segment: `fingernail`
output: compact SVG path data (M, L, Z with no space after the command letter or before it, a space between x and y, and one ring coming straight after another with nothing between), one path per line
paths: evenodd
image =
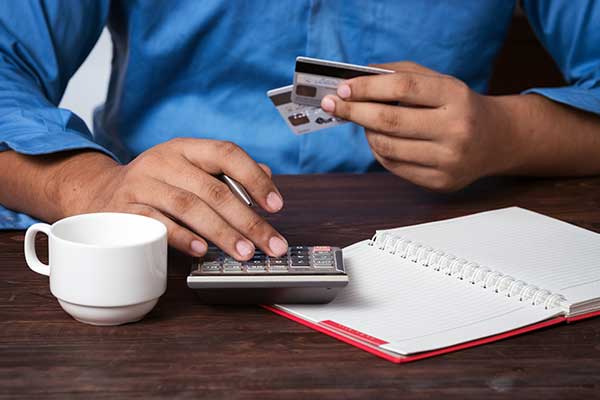
M350 97L351 95L351 90L350 86L346 84L341 84L337 89L337 93L339 96L340 97L345 99Z
M269 246L275 255L280 256L286 253L287 251L288 246L286 242L280 238L275 236L270 238L269 242Z
M274 192L270 192L268 195L266 200L267 204L272 211L279 211L283 206L283 202L281 198L278 194Z
M197 240L193 240L190 245L191 250L196 254L201 255L205 253L207 249L206 245L202 242Z
M329 112L334 112L335 108L335 102L329 97L327 96L323 98L321 102L321 107L324 111Z
M236 249L239 254L243 257L247 257L251 255L254 251L254 246L250 243L246 241L242 240L241 240L236 243Z

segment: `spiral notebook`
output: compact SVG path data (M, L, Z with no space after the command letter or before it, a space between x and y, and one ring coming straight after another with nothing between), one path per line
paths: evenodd
M524 209L512 207L447 220L376 232L372 239L359 242L344 249L344 261L351 281L332 303L324 305L277 305L266 307L277 313L396 363L412 361L490 342L552 325L600 315L600 234Z

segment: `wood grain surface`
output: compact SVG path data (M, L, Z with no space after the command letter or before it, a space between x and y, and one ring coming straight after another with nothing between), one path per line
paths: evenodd
M27 270L23 254L23 231L0 232L0 398L122 398L141 397L250 399L303 398L415 398L438 397L594 398L600 394L600 318L540 331L492 344L405 365L395 365L257 307L200 306L184 282L189 269L189 259L171 250L167 291L153 311L142 322L116 327L93 327L76 322L63 312L49 291L47 278ZM600 179L486 179L457 194L438 194L424 191L388 174L349 175L279 176L275 178L285 198L285 210L269 220L295 244L328 244L344 246L370 236L374 230L419 223L513 205L524 207L600 232ZM39 242L39 253L46 253L44 240Z

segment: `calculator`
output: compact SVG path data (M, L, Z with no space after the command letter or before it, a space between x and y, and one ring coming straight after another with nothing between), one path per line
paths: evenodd
M344 267L342 251L339 247L325 246L290 246L286 255L275 259L258 250L249 261L237 261L212 245L204 257L194 259L190 274L187 278L187 285L196 291L201 302L208 304L255 304L328 303L336 296L340 289L346 286L349 280Z

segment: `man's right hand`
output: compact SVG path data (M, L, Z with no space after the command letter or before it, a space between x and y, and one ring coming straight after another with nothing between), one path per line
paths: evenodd
M225 173L242 184L259 206L271 213L279 211L283 205L282 197L272 181L269 168L252 160L241 148L230 142L212 140L179 138L158 145L144 152L127 165L110 164L84 172L75 172L69 175L80 183L67 194L61 194L61 207L66 215L101 211L126 212L144 215L157 219L166 225L170 245L191 255L200 256L206 252L207 247L206 238L236 259L245 260L251 258L257 246L270 256L279 256L287 252L287 242L278 232L254 211L238 199L215 175ZM57 173L54 180L59 176L61 182L65 183L66 175ZM107 157L99 153L93 154L98 157ZM64 190L59 184L56 190Z

